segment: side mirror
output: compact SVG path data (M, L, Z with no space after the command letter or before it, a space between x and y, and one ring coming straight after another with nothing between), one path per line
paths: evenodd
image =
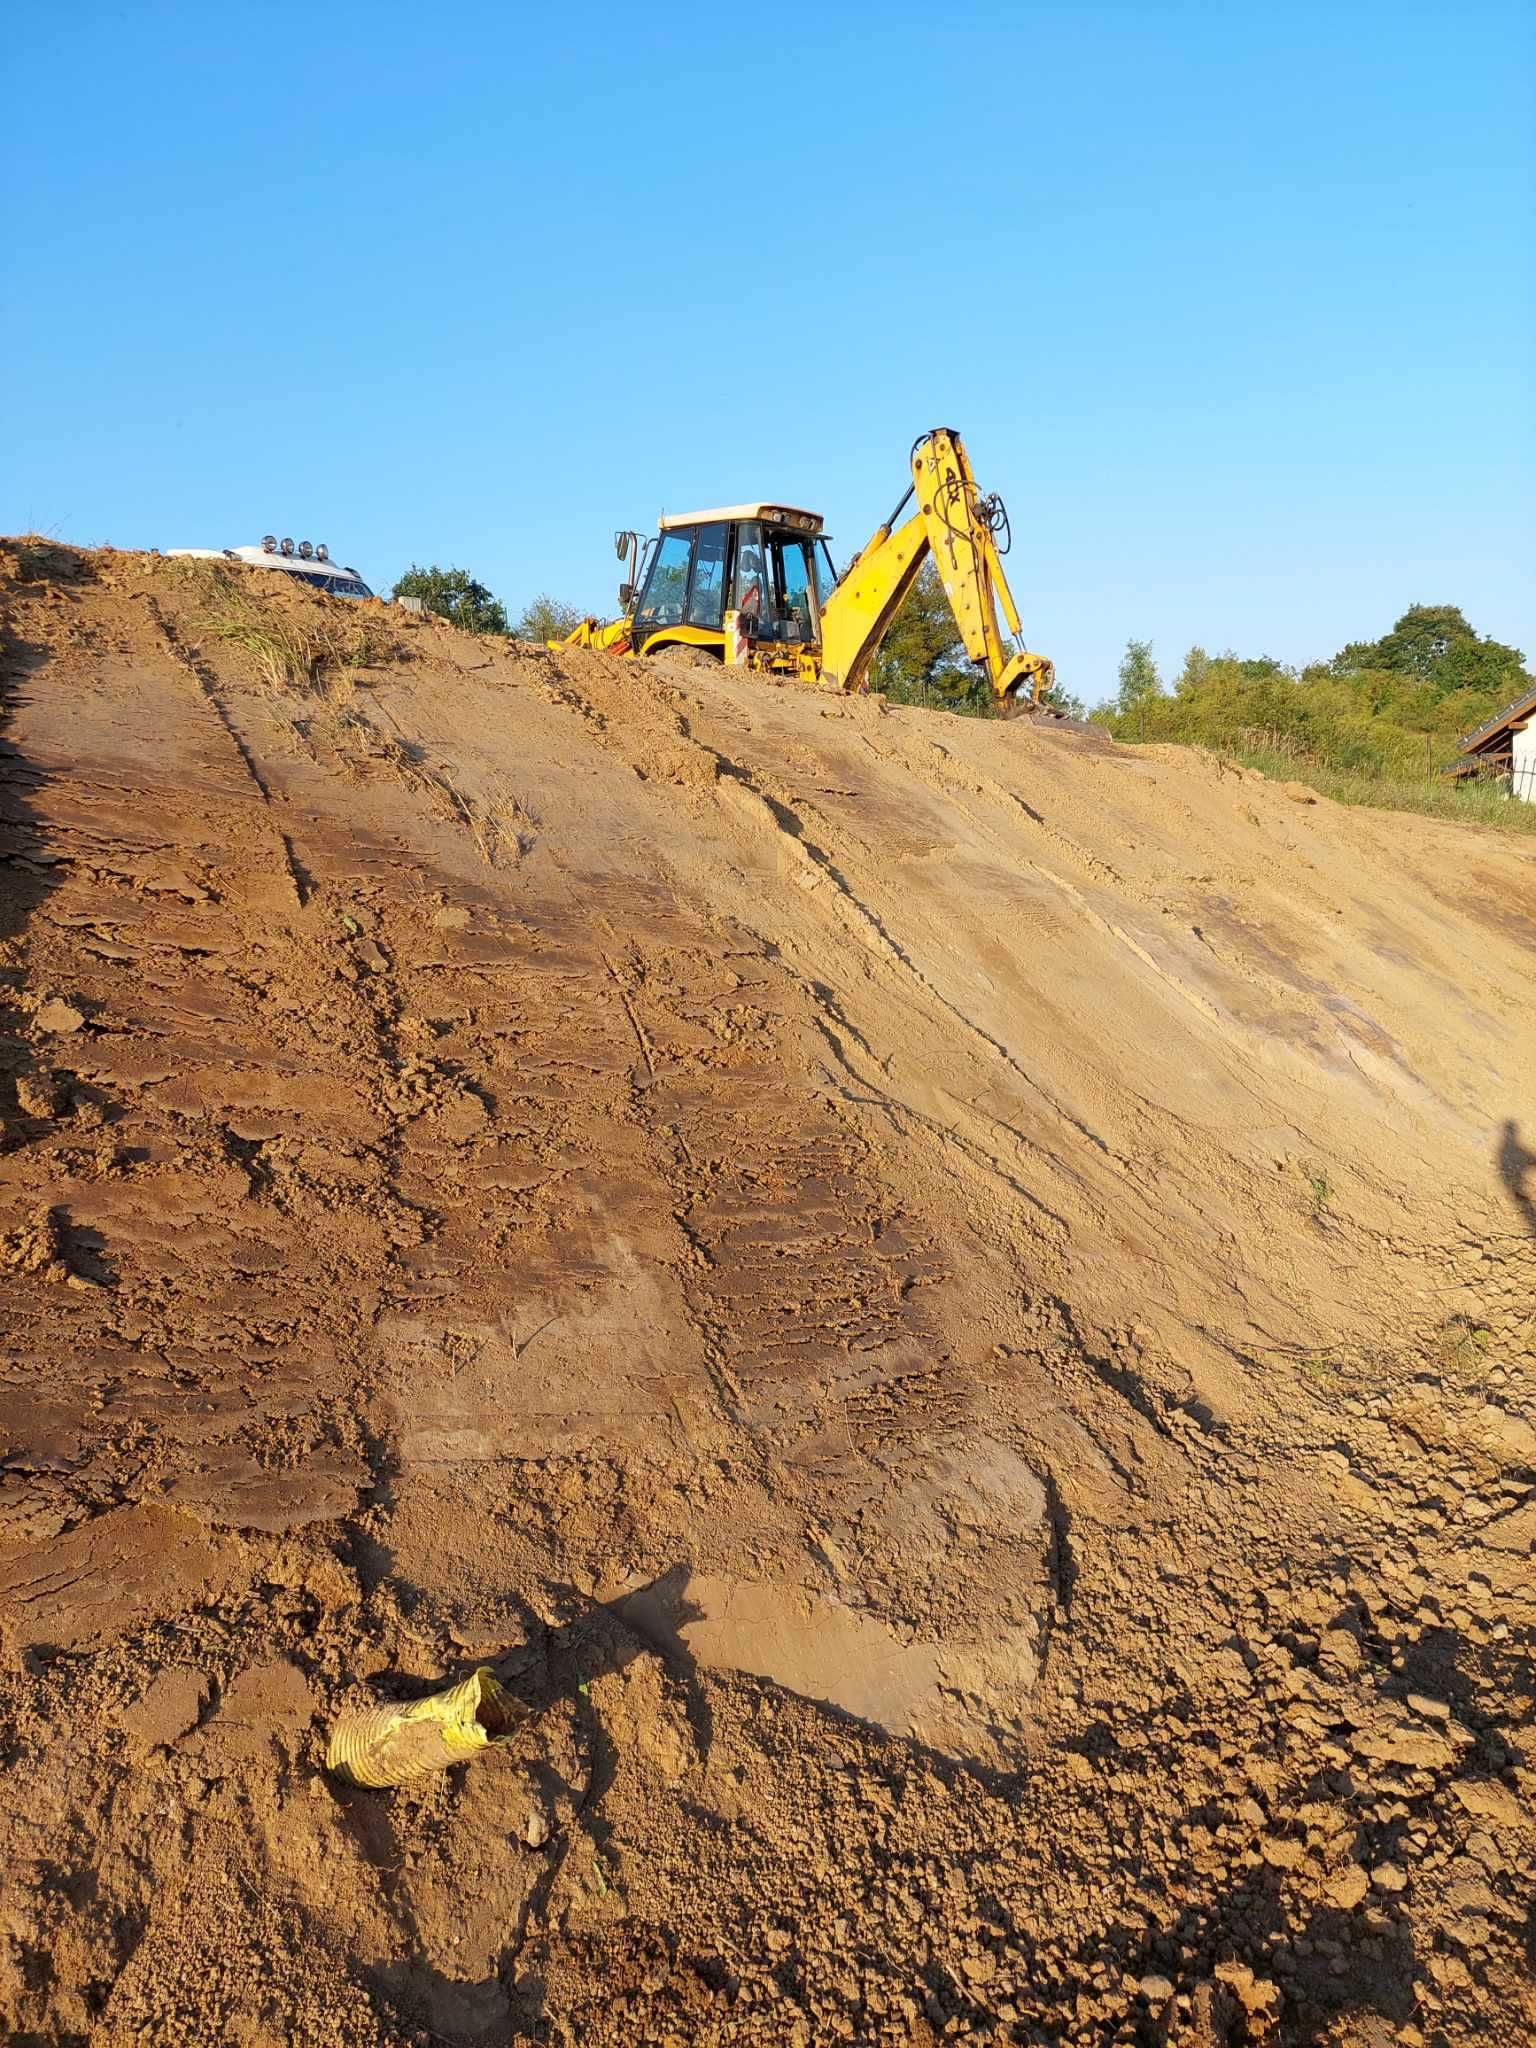
M628 551L630 537L628 531L622 531L615 534L615 552L618 559L624 559Z
M628 581L623 581L618 588L618 601L621 609L627 611L634 600L635 592L633 584Z

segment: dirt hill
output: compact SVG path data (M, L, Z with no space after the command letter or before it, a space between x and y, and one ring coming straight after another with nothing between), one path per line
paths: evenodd
M5 666L0 1425L1 2028L19 2043L931 2043L1441 2044L1521 2039L1536 2023L1531 1659L1536 1590L1536 848L1489 833L1332 805L1198 756L768 686L733 673L536 650L194 564L9 542L0 554ZM323 1772L327 1726L348 1701L418 1696L486 1661L538 1713L504 1750L412 1789L348 1791Z

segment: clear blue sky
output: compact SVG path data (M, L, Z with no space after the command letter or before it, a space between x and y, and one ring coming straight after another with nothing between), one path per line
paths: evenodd
M1030 639L1091 702L1106 693L1127 636L1150 637L1166 670L1192 641L1303 660L1383 629L1410 600L1459 602L1480 629L1536 652L1533 17L1527 4L1263 4L718 6L364 6L344 4L27 6L6 25L0 527L124 545L237 544L269 530L320 537L382 588L412 560L468 566L515 609L539 590L612 611L611 530L694 504L779 494L825 511L841 560L897 498L912 438L933 423L962 428L983 486L1005 494L1017 536L1009 565Z

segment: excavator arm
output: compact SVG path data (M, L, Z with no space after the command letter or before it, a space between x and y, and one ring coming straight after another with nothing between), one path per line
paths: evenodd
M890 517L878 528L821 608L822 673L826 682L848 691L863 689L874 654L929 554L933 557L970 662L985 670L998 701L1007 709L1031 709L1051 687L1055 671L1048 658L1022 650L1018 613L1001 564L996 535L1007 523L1000 500L980 494L958 432L941 428L922 436L911 451L912 483ZM1006 640L998 615L999 605L1009 634ZM898 524L910 501L915 509Z

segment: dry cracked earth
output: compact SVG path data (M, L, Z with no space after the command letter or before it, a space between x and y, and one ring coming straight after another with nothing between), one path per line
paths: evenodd
M1353 2048L1519 2042L1536 2033L1536 1760L1531 1727L1536 1556L1536 858L1495 833L1337 808L1198 756L767 687L738 675L522 647L155 557L0 543L0 1108L0 2030L26 2048L168 2043L994 2044ZM535 1713L508 1745L392 1793L345 1787L323 1769L328 1727L349 1704L417 1698L487 1662Z

